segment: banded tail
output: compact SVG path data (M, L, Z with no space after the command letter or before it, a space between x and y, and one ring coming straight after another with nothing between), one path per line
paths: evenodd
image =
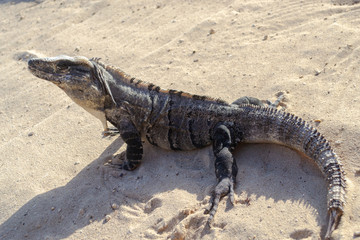
M315 161L318 166L325 177L328 184L327 204L329 215L328 229L324 239L328 239L339 222L344 209L345 199L345 193L346 183L342 166L338 157L331 147L329 142L313 127L303 120L295 115L271 108L258 107L251 105L246 105L239 107L243 110L239 116L240 125L247 127L244 129L238 129L243 133L241 141L251 143L276 143L290 147L303 153Z

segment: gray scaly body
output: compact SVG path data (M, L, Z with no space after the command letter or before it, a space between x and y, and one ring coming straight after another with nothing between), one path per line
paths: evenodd
M152 144L165 149L178 150L190 150L212 145L215 158L215 168L218 181L210 202L208 223L212 221L221 197L229 194L230 201L234 203L234 186L237 173L237 168L232 153L238 143L274 143L287 146L303 153L315 161L326 178L328 185L328 200L329 222L325 238L328 239L340 220L345 202L345 184L344 173L338 158L330 146L329 142L315 129L300 118L288 113L271 108L262 107L255 101L250 104L243 104L239 101L229 104L220 100L173 90L164 90L159 87L128 76L120 70L111 66L107 66L96 59L88 59L84 57L78 57L59 56L52 58L41 58L29 60L29 70L37 77L51 81L62 89L78 104L102 121L106 133L112 132L107 128L107 121L111 122L118 130L122 138L127 144L126 159L119 167L126 170L134 170L141 162L143 153L142 140L145 139Z

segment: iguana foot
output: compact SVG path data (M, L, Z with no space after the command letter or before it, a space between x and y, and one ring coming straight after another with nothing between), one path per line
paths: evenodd
M116 161L115 162L112 160L109 162L105 164L108 166L114 168L121 169L125 170L130 171L134 170L138 165L133 164L129 161L128 160L126 156L126 151L119 153L112 158Z
M103 137L117 136L115 135L119 134L119 132L117 128L108 128L102 132Z
M269 100L261 100L257 98L245 96L238 99L233 102L232 104L242 106L240 105L246 104L250 104L263 107L263 106L272 108L276 108L280 106L282 107L281 111L282 110L287 106L281 102L283 101L283 100L285 96L283 92L279 92L278 94L275 94L279 97L274 101L276 102L272 102Z
M278 98L274 101L276 102L272 102L268 100L265 101L268 106L268 107L272 108L276 108L280 106L282 106L282 109L286 107L284 106L286 105L282 104L281 103L285 96L282 92L281 92L277 94L278 96Z
M245 96L243 97L242 97L234 101L232 104L237 105L250 104L260 106L264 106L263 101L259 99L252 97Z
M209 214L209 217L207 223L210 227L219 204L221 198L229 194L229 198L232 205L234 205L235 201L234 196L234 183L232 179L228 178L223 178L216 186L214 191L210 200L210 204L209 208L205 210L205 214Z
M126 151L124 151L119 154L114 155L110 161L105 164L110 167L119 169L123 169L124 164L126 161Z

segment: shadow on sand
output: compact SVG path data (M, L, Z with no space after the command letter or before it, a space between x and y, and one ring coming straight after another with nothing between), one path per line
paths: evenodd
M145 203L150 200L154 195L176 189L182 189L196 195L199 202L208 194L205 190L216 183L211 148L188 152L177 153L165 151L154 147L145 147L145 158L141 168L130 173L114 169L109 170L104 164L121 146L123 142L117 139L96 159L65 185L36 196L24 205L0 226L0 239L35 239L47 237L61 239L66 237L94 222L105 222L105 216L114 211L110 204L117 203L120 208L124 205L130 206L136 202ZM310 205L318 214L317 221L320 226L325 225L326 207L326 186L319 171L311 161L301 157L295 152L283 147L267 144L242 146L234 155L238 160L239 172L237 180L238 184L235 191L238 196L244 191L254 199L263 196L274 199L274 202L289 200L301 204ZM174 160L169 159L169 155Z

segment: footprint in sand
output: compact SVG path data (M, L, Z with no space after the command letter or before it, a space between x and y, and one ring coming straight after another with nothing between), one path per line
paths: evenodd
M296 239L296 240L300 239L304 239L309 237L314 234L313 233L311 230L305 229L301 229L303 230L297 230L291 233L290 236L292 239Z

